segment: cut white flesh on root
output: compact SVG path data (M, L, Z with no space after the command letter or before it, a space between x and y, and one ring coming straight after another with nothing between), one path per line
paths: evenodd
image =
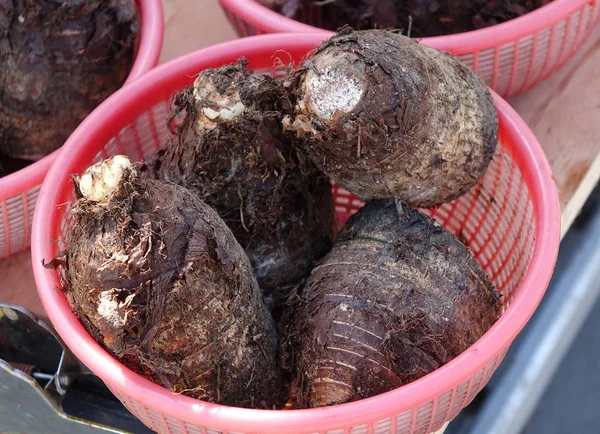
M314 63L314 68L308 70L304 83L304 97L300 104L306 108L308 103L315 114L324 119L329 120L333 119L338 112L343 114L350 113L360 101L366 90L366 80L363 62L353 53L343 53L339 57L320 59Z
M97 202L105 201L117 188L126 169L130 169L132 165L129 159L126 156L118 155L102 161L93 165L86 169L79 179L79 189L81 193L86 199Z
M217 121L231 121L243 113L246 107L241 101L241 98L235 83L223 93L219 92L212 81L212 77L201 74L195 81L194 86L193 94L201 114L198 120L198 125L200 129L206 128L210 129L215 127Z
M202 112L208 119L213 120L220 118L223 120L230 121L244 112L245 107L240 101L229 108L222 108L219 110L215 110L209 107L203 107Z

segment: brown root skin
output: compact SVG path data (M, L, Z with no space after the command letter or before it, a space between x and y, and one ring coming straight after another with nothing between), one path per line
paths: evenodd
M396 33L376 30L356 32L346 29L323 44L298 72L290 87L296 91L295 115L284 120L285 129L296 132L313 162L340 185L365 200L397 197L412 207L432 207L459 197L473 187L486 170L495 151L498 135L498 122L495 105L485 84L474 72L455 58Z
M194 191L223 218L249 256L260 286L275 305L280 305L287 297L290 289L308 273L314 262L324 256L330 250L336 227L336 217L329 181L294 145L293 139L283 134L281 124L282 114L289 110L290 104L281 84L272 77L252 74L247 70L245 61L239 63L204 71L200 74L194 88L189 88L174 98L175 114L184 112L185 116L179 125L176 135L154 161L152 168L159 178L180 184ZM226 112L231 119L223 119L216 114Z
M273 321L265 306L248 259L231 232L217 214L194 194L179 186L161 181L140 179L137 169L127 169L118 188L107 200L97 203L81 197L73 208L74 224L69 234L65 265L61 267L64 290L75 312L92 336L126 366L143 376L175 392L219 404L258 408L282 408L285 400L285 390L280 370L277 366L277 337Z
M321 17L323 28L334 31L348 24L356 29L389 28L401 29L403 33L416 38L453 34L487 27L516 18L550 3L551 0L424 0L334 0L324 3L319 0L257 0L262 4L281 13L287 17L301 21L312 14L303 13L302 9L310 7L316 8Z
M17 0L0 3L0 152L11 157L36 160L59 148L84 118L101 102L122 86L133 64L137 28L135 4L133 0L99 0L83 1Z
M453 235L419 212L396 204L394 200L380 200L368 204L349 220L339 235L332 250L313 271L293 312L288 338L284 345L284 362L295 374L292 390L297 408L317 407L344 403L378 395L413 381L442 366L467 349L493 325L500 313L499 294L465 246Z

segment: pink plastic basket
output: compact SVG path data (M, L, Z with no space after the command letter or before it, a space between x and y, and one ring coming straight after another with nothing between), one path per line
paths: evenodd
M256 71L273 71L275 66L292 61L297 64L328 35L322 34L284 34L245 38L200 50L162 65L114 94L89 116L68 140L43 183L34 217L32 255L36 284L45 309L55 328L75 354L103 380L124 405L152 429L160 433L258 433L281 434L319 433L336 434L363 433L432 433L457 415L485 385L502 360L510 344L537 307L551 277L557 254L560 230L558 197L549 166L533 134L510 106L495 94L500 120L500 139L497 154L480 184L464 197L429 212L444 226L463 238L502 293L505 310L495 325L467 351L443 367L417 381L390 392L354 403L311 410L271 411L243 409L217 405L175 394L142 378L122 365L98 345L79 322L61 291L57 273L42 266L42 260L50 261L64 246L64 238L70 223L69 211L73 200L71 174L80 172L92 163L110 155L124 153L134 160L154 154L165 142L169 133L167 127L168 102L172 93L192 83L199 71L233 62L244 55ZM357 210L362 203L348 193L333 187L341 220Z
M548 77L570 58L585 41L599 20L600 2L593 0L554 0L549 4L519 18L497 25L479 30L446 36L422 38L422 42L456 56L475 70L483 77L487 85L505 98L521 93ZM312 6L302 11L301 22L287 18L263 6L254 0L219 0L228 18L241 37L269 33L322 32L320 6Z
M0 179L0 259L30 247L30 233L33 214L41 184L50 166L60 151L60 149L27 167ZM125 83L129 83L156 66L161 51L163 36L163 20L162 5L160 0L138 0L139 14L141 22L137 51L135 61Z

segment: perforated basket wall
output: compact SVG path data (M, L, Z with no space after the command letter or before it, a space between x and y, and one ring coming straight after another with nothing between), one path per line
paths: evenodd
M371 399L325 409L278 411L249 410L218 406L171 393L131 372L98 346L72 313L63 293L54 289L59 285L56 272L41 267L41 259L48 260L61 249L70 223L69 211L73 198L72 173L81 171L95 161L116 154L124 154L137 161L153 154L165 144L169 134L166 122L169 98L172 93L192 83L199 70L232 62L245 55L254 69L267 69L281 61L298 60L321 40L318 36L273 35L237 41L203 50L162 66L113 96L83 124L65 146L70 158L60 158L48 173L35 217L33 257L37 287L48 315L59 333L75 354L104 381L126 407L149 427L160 433L196 434L235 433L316 433L339 434L379 433L426 434L436 431L459 413L486 384L504 357L509 345L537 306L551 275L558 243L558 205L548 166L536 141L513 110L497 96L500 122L500 139L496 155L479 185L458 200L427 212L466 243L501 292L505 312L494 327L468 351L437 371L409 385ZM338 215L344 222L363 202L333 185Z
M454 35L420 39L424 43L448 52L456 56L480 74L488 86L505 98L522 92L548 77L573 55L585 41L599 19L600 3L596 0L555 0L546 6L512 21L481 30ZM243 37L268 33L319 31L323 25L320 6L316 3L299 11L299 21L288 19L251 0L219 0L226 15L238 34Z
M43 159L19 171L4 177L0 178L0 259L30 247L31 236L30 236L33 214L41 184L51 163L56 157L59 150ZM163 18L161 0L138 0L138 7L139 11L138 16L141 22L136 57L126 83L131 82L152 68L157 64L163 40Z

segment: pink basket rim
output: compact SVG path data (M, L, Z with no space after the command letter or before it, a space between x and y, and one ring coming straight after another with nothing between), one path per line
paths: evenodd
M418 38L426 44L455 55L459 55L496 47L537 33L551 26L572 14L586 4L594 5L596 0L554 0L548 4L522 16L487 28L443 36ZM272 33L285 33L324 32L322 29L288 18L260 4L255 0L219 0L223 7L259 29Z
M140 28L140 35L138 48L134 62L125 83L128 84L140 77L157 65L162 46L164 29L162 4L160 0L137 0L142 24ZM56 159L62 147L47 156L21 170L0 178L0 200L6 200L17 195L24 194L31 189L41 184L52 162Z
M221 65L224 53L236 58L254 51L269 55L282 50L304 49L309 50L319 45L328 35L306 34L273 34L250 37L212 46L180 57L156 68L140 79L118 91L104 102L79 126L64 146L65 152L61 153L43 183L34 216L32 235L32 262L37 288L45 309L57 331L78 357L108 385L121 395L184 421L224 430L268 433L322 431L383 419L393 413L399 413L436 398L439 394L451 389L489 363L508 347L533 314L543 295L552 275L558 251L560 235L560 210L556 188L549 165L541 148L533 134L516 112L498 94L493 94L507 142L506 147L512 152L513 158L523 169L523 176L533 196L536 221L536 240L531 263L520 290L504 314L482 338L461 355L439 369L412 383L381 395L352 403L323 408L286 411L252 410L218 405L175 394L143 378L122 365L93 340L73 313L63 293L56 272L44 268L41 263L55 254L52 238L58 225L57 196L61 190L55 188L69 182L70 173L80 155L87 153L81 144L100 137L104 140L119 131L126 119L131 119L140 95L156 97L156 90L174 74L194 74L207 65ZM112 132L105 131L103 125L113 124Z

